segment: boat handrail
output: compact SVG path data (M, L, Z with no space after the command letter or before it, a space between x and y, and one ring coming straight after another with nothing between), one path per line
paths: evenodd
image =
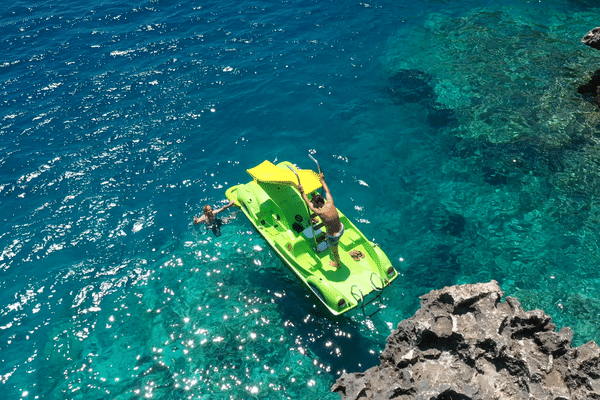
M355 284L351 286L351 294L356 301L358 302L358 305L362 307L364 303L364 296L362 292L359 287ZM356 288L357 289L359 293L358 294L354 292L354 288ZM358 295L359 297L356 296Z
M310 218L311 212L310 208L307 203L306 205L305 203L307 211L309 220L310 221L308 221L312 229L313 237L315 248L315 252L318 253L319 251L318 243L315 235L315 231L314 226L312 220L311 216ZM301 184L300 178L298 174L290 165L286 165L289 170L293 172L296 175L298 182L299 187ZM302 202L304 203L304 198Z
M370 277L371 287L372 285L373 289L379 292L383 291L385 288L385 283L381 276L375 272L372 272L372 273ZM381 283L381 287L377 287L373 281L373 275L377 276L379 279Z

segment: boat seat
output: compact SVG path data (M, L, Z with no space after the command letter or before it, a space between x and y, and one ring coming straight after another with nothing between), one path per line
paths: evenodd
M316 236L317 246L317 252L322 252L326 250L329 246L326 240L326 233L320 228L314 232ZM309 226L304 229L302 233L307 239L311 240L312 244L311 246L314 250L314 244L313 227Z
M274 202L270 199L261 204L259 212L256 215L258 221L264 226L271 226L277 228L280 220L280 216L274 213L277 209Z
M266 213L271 213L276 209L274 201L271 199L269 199L265 201L260 205L260 210L265 212Z
M317 252L322 252L328 249L329 247L327 241L323 241L319 243L317 247Z
M313 228L310 226L309 226L302 231L303 235L308 239L313 239ZM323 233L323 230L321 228L314 230L315 235L318 236L322 233Z

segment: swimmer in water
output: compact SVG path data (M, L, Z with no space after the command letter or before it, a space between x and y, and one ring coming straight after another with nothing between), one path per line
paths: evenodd
M218 214L232 206L235 203L231 200L230 203L226 205L215 211L213 211L212 207L208 204L203 207L203 215L199 217L194 216L193 224L205 223L208 225L215 223L215 218Z

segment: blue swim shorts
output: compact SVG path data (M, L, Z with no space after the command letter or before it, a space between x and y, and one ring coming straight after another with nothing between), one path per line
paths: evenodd
M340 221L342 228L336 235L332 236L328 234L327 235L327 242L328 246L336 246L340 240L343 234L345 229L343 224Z

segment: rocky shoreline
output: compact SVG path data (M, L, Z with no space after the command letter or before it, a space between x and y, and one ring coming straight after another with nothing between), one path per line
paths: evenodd
M487 283L455 286L433 291L421 297L421 306L414 316L401 322L388 338L386 347L380 358L381 364L361 373L343 374L332 387L332 391L341 394L343 400L387 399L406 400L412 399L427 400L508 400L531 399L573 400L600 399L600 348L593 341L578 347L571 347L572 329L564 328L557 332L551 317L540 310L524 311L517 299L509 297L501 301L504 294L495 280Z

